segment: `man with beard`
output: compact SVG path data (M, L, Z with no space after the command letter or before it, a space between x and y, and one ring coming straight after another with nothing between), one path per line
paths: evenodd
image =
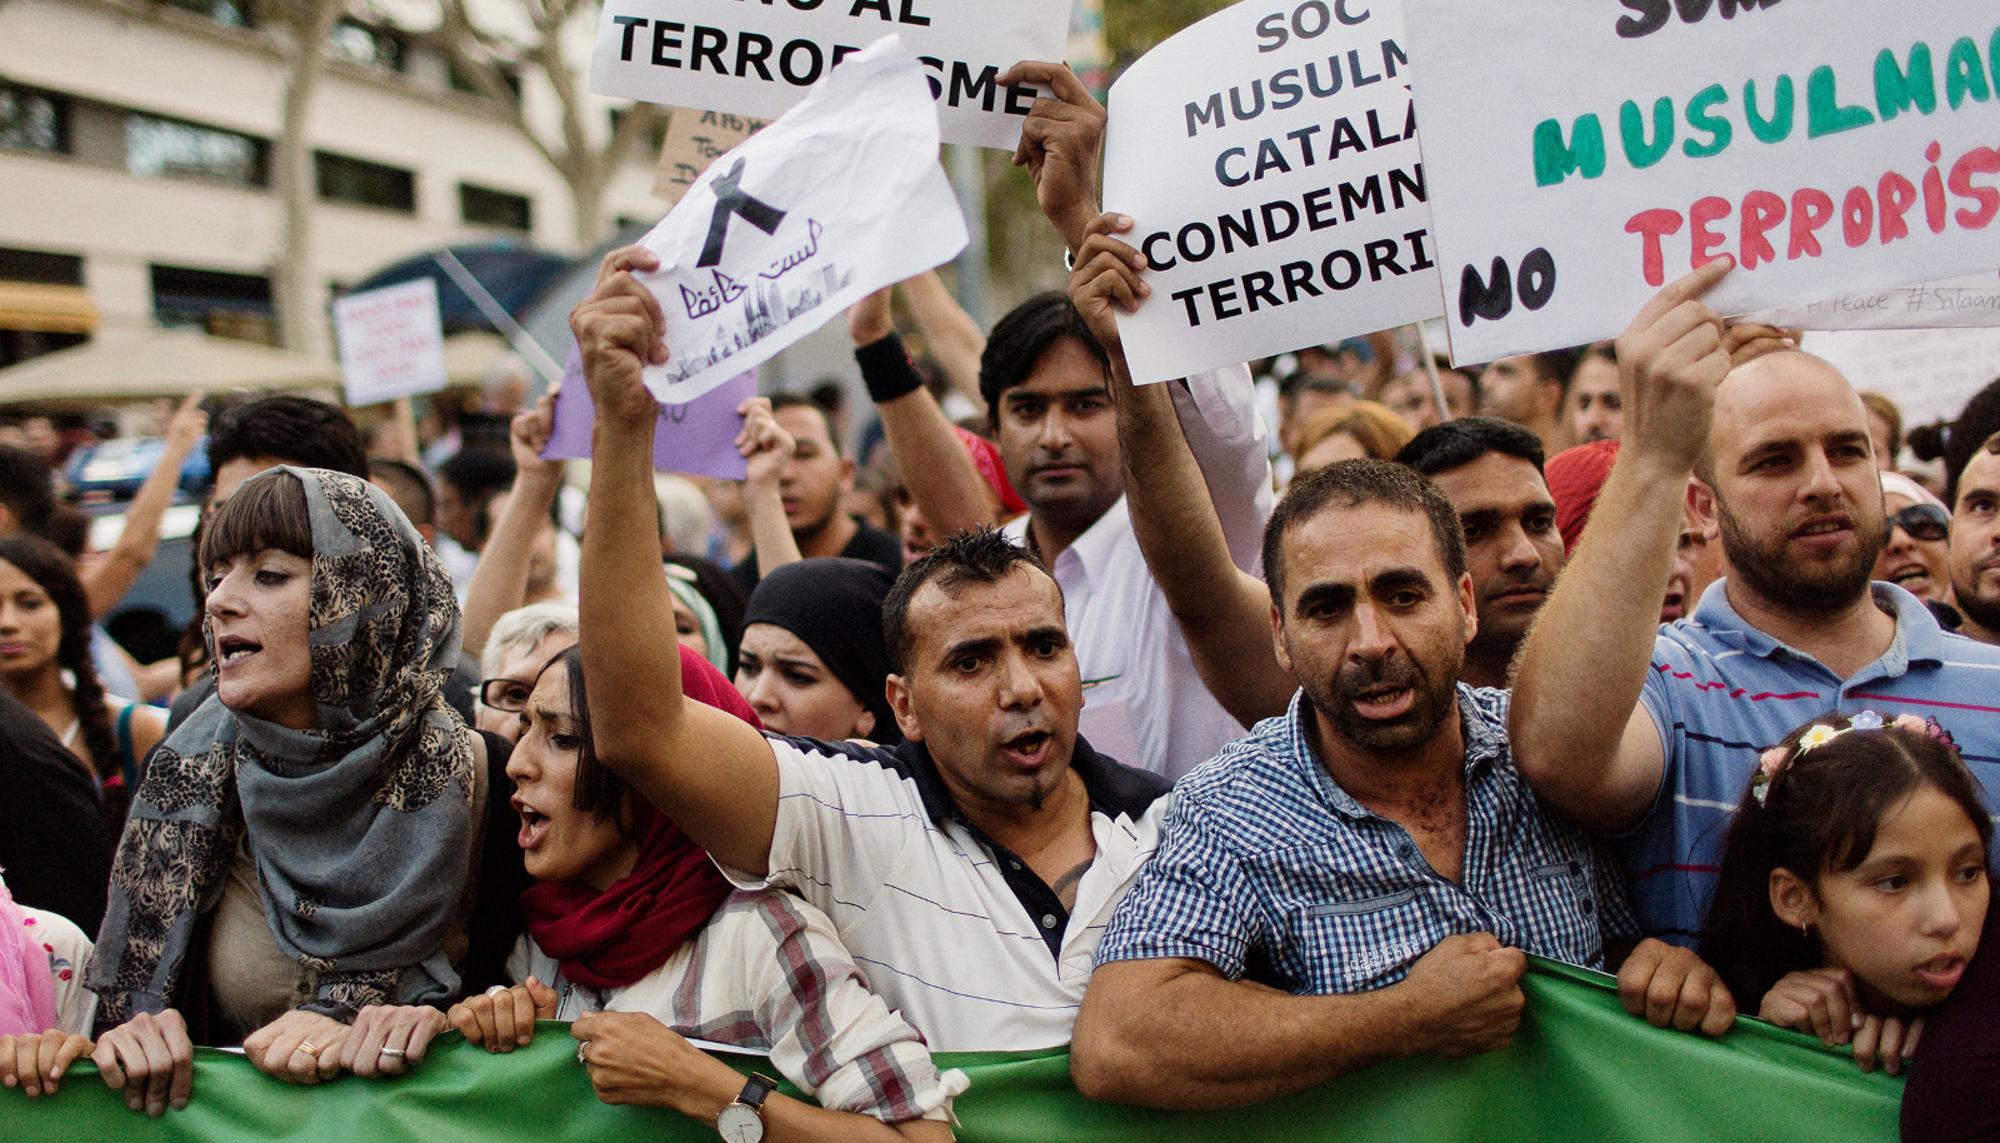
M1544 454L1537 436L1517 424L1489 418L1464 418L1424 430L1395 457L1432 481L1457 511L1463 530L1478 619L1477 632L1465 652L1460 680L1472 686L1504 687L1512 660L1564 563L1564 544L1557 526L1556 507L1543 473Z
M1261 1102L1391 1058L1421 1053L1465 1055L1503 1047L1520 1022L1524 951L1598 969L1632 925L1617 876L1578 826L1544 812L1511 761L1505 731L1506 693L1458 683L1460 663L1478 622L1457 514L1436 488L1406 467L1373 460L1342 461L1296 480L1270 519L1263 546L1275 654L1302 685L1285 717L1268 720L1179 782L1158 846L1106 932L1072 1047L1072 1076L1088 1097L1168 1107L1213 1108ZM1647 1013L1656 1023L1720 1033L1735 1016L1727 989L1691 954L1650 941L1630 956L1620 977L1628 1009L1645 1012L1648 989L1665 1000Z
M1728 821L1766 749L1809 719L1867 706L1888 718L1903 712L1938 717L1991 797L2000 787L2000 723L1994 688L2000 651L1945 632L1924 604L1898 587L1869 581L1888 528L1865 410L1850 384L1827 362L1782 345L1760 356L1699 299L1731 268L1722 260L1668 286L1646 305L1618 341L1627 431L1615 466L1566 573L1522 650L1510 723L1519 764L1540 797L1588 826L1620 836L1634 908L1647 934L1692 944L1705 919ZM1692 473L1708 490L1693 501L1718 526L1730 574L1707 589L1688 620L1658 628L1659 585L1669 572Z
M1963 618L1959 633L1987 644L2000 644L2000 433L1986 439L1963 469L1958 480L1956 506L1951 523L1949 565L1954 603Z

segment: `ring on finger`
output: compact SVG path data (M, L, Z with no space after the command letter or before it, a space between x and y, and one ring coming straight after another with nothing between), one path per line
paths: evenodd
M577 1051L577 1059L579 1063L587 1065L588 1061L586 1055L586 1051L590 1044L590 1041L586 1040L579 1043Z
M379 1053L380 1057L385 1058L402 1059L407 1055L406 1050L401 1048L383 1047Z
M309 1040L305 1040L295 1049L295 1053L303 1053L314 1059L318 1059L322 1049L314 1044Z

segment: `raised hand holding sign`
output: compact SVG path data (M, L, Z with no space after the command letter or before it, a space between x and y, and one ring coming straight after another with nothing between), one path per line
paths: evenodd
M797 106L714 164L640 244L658 263L635 269L634 277L658 302L671 359L649 361L643 379L663 404L683 404L764 362L874 290L948 262L964 248L968 237L957 200L938 162L938 121L922 69L893 36L846 60Z

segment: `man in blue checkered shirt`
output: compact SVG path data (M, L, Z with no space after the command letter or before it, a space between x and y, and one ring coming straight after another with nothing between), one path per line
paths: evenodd
M1468 1054L1504 1046L1521 1018L1524 951L1602 969L1610 947L1635 933L1619 881L1578 826L1543 809L1513 766L1505 732L1506 694L1456 683L1477 620L1461 528L1451 504L1427 481L1406 467L1364 460L1339 463L1296 482L1267 525L1263 561L1274 605L1277 657L1302 685L1287 715L1266 720L1178 784L1157 852L1111 921L1076 1029L1071 1067L1079 1087L1091 1097L1174 1107L1230 1107L1272 1098L1385 1059L1421 1052ZM1620 975L1628 1006L1659 1023L1721 1032L1735 1016L1729 993L1691 953L1649 941Z

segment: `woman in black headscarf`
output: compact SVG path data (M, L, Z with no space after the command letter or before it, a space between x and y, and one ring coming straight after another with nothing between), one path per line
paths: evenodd
M735 685L751 703L767 730L782 734L834 740L858 738L890 746L902 739L886 699L884 685L890 669L882 628L882 608L894 580L887 570L871 562L842 558L815 558L782 565L765 576L752 595L745 615Z

